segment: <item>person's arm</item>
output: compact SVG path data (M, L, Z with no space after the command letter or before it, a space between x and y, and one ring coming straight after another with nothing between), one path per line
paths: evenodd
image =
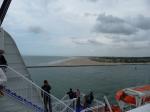
M49 84L49 88L51 91L52 88Z
M43 93L42 89L43 91L43 86L41 87L42 91L41 89L41 95L43 99Z

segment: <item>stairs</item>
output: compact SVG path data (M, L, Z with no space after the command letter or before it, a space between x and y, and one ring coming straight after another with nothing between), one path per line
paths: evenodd
M51 99L52 107L54 104L56 108L53 107L52 110L53 108L53 112L65 112L67 108L69 110L71 110L67 112L72 112L74 111L63 102L52 95L44 91L38 86L34 83L32 81L29 73L25 66L24 62L20 53L12 37L5 31L1 28L2 31L0 33L0 38L2 37L4 42L0 43L2 46L3 44L4 56L7 62L7 68L5 74L7 78L7 82L3 83L3 84L6 88L4 89L5 95L6 96L0 97L0 112L39 112L43 111L44 107L43 101L41 97L41 90L47 97L51 97ZM22 100L24 101L19 101Z
M3 90L5 96L0 98L0 104L2 103L2 105L0 105L1 111L0 112L18 112L21 110L23 110L23 112L44 112L44 107L42 99L40 94L41 94L42 91L46 97L50 97L51 99L52 108L53 112L73 112L74 110L67 105L67 104L41 89L41 88L34 83L23 75L18 72L12 68L8 66L6 66L7 68L6 72L5 72L8 76L7 72L10 73L10 71L16 74L17 78L8 78L7 82L3 84L4 89Z
M16 93L5 87L4 87L3 91L5 94L6 95L9 97L13 98L17 101L24 104L25 105L26 105L36 110L36 111L43 112L44 112L44 109L37 105L27 99L26 99L21 96L17 95L17 93ZM10 107L12 107L11 104Z
M4 95L6 96L0 97L0 105L1 109L0 107L0 112L34 112L29 108L27 108L19 102L15 101L13 100L15 99L8 97L10 96Z

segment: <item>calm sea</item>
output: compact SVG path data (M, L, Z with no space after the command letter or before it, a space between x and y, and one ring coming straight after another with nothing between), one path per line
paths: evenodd
M42 68L32 68L28 69L31 75L32 80L40 86L42 85L43 81L45 79L49 81L52 87L52 94L59 98L63 97L66 92L67 92L69 88L78 89L88 95L89 91L93 91L96 98L100 100L102 100L104 95L105 95L113 102L115 101L114 97L117 90L129 87L141 85L148 84L150 80L150 65L116 65L114 66L102 66L82 67L52 67ZM59 57L31 56L26 56L24 58L26 65L38 65L45 64L59 60L63 60L69 57Z

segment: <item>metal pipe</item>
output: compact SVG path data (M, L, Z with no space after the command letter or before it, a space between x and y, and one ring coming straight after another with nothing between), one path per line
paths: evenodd
M1 25L2 24L8 9L12 0L4 0L1 6L0 11L0 27Z

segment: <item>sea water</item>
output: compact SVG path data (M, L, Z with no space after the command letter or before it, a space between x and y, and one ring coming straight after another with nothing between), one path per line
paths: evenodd
M28 68L29 71L31 75L32 80L40 86L43 84L43 80L47 79L52 87L52 94L59 98L63 97L67 91L71 88L74 90L79 89L84 93L87 94L91 91L95 92L94 93L95 98L100 99L98 100L103 100L103 96L106 95L110 101L114 103L115 101L115 93L119 90L124 88L138 86L148 84L150 80L150 65L148 64L142 64L138 65L123 65L103 66L97 66L77 67L55 67L35 68ZM35 57L37 58L29 57L24 57L26 64L29 64L28 61L30 60L30 67L33 63L33 65L37 65L42 62L43 63L50 61L54 61L67 58L65 57ZM38 63L37 64L36 59L38 59Z

